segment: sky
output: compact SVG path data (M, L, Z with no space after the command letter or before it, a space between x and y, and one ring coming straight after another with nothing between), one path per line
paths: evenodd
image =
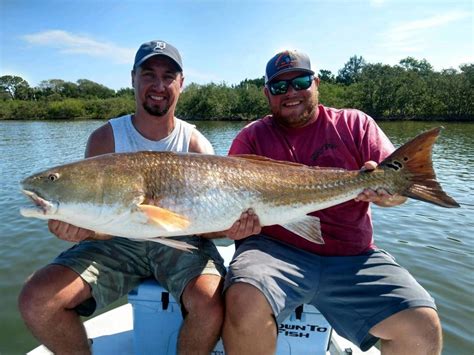
M290 0L193 0L120 0L0 0L0 75L17 75L28 81L32 88L44 80L57 79L74 82L80 79L88 79L115 90L131 87L130 72L136 50L142 43L156 39L165 40L177 47L183 58L185 83L217 83L236 84L245 79L255 79L263 76L267 61L276 53L285 49L295 49L305 52L310 56L313 70L330 70L334 75L355 55L363 57L366 62L394 65L409 56L419 59L426 59L437 71L450 68L459 69L459 65L474 62L474 28L473 21L474 1L470 0Z

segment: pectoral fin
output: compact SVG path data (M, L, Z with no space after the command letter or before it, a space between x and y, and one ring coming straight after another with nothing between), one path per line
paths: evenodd
M187 228L190 222L186 217L166 209L157 206L143 204L137 206L148 218L148 223L153 223L158 225L168 231L176 231L183 230Z
M286 229L311 242L318 244L325 244L321 232L320 221L318 217L307 215L303 217L292 222L281 225Z

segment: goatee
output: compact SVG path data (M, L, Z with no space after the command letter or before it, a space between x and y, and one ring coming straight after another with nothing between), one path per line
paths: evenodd
M166 115L169 110L170 107L169 106L165 106L163 109L159 109L161 108L155 106L151 106L144 104L143 107L147 113L153 116L161 117Z

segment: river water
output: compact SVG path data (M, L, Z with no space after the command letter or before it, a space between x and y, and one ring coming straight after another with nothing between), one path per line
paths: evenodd
M446 209L412 200L401 206L393 208L373 208L373 214L376 244L396 257L436 299L443 326L445 344L443 354L474 354L474 182L472 176L474 165L474 123L441 123L446 127L433 151L434 166L440 182L446 191L463 206L458 209ZM19 180L35 171L81 158L89 133L104 121L46 122L0 121L0 174L2 180L0 188L0 293L2 301L0 305L0 354L23 354L38 344L23 325L17 310L16 301L20 288L28 275L48 262L69 244L50 235L44 221L23 218L18 213L20 206L28 203L19 190ZM212 141L218 155L225 155L232 139L244 124L232 122L196 122L197 127ZM434 122L381 122L381 126L397 147L421 131L441 124Z

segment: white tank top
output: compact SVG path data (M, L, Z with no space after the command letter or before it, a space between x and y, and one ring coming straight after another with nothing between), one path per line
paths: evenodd
M157 141L150 140L142 136L135 128L132 123L131 115L126 115L116 118L110 119L109 122L112 126L115 144L115 152L119 153L124 152L149 151L164 151L189 152L189 145L192 134L196 127L175 117L175 126L172 132L166 137Z

